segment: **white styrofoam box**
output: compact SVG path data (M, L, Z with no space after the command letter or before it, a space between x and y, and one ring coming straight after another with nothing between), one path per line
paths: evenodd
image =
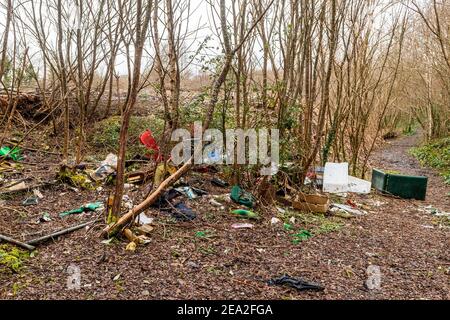
M323 191L330 193L343 193L348 192L349 177L348 174L348 163L335 163L327 162L325 165L323 183Z
M371 190L371 182L361 179L352 176L348 176L348 182L349 180L348 187L348 192L364 194L369 194Z

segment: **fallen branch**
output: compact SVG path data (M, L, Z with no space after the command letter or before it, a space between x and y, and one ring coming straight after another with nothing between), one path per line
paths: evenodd
M24 243L9 237L4 235L0 234L0 240L2 240L16 245L26 249L30 251L32 251L36 248L35 247L29 244Z
M98 220L93 220L95 221L91 221L87 222L74 226L55 232L48 235L31 240L26 243L29 245L34 245L59 236L62 235L78 230L93 223L97 221Z
M101 235L104 237L109 237L114 235L125 228L129 222L134 221L137 215L144 211L148 208L154 203L155 203L164 191L184 175L193 165L193 160L191 157L183 166L161 183L157 189L148 197L142 202L130 210L118 220L114 225L108 226L102 231Z

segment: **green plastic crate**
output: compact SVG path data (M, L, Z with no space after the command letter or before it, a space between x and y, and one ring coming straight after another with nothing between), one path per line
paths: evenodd
M386 193L406 199L410 199L425 200L427 187L428 178L424 176L410 176L386 173L377 169L373 169L372 174L372 186L376 189L384 193Z

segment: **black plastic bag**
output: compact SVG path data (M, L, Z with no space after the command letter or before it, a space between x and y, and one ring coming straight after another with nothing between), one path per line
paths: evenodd
M300 291L311 290L318 291L322 291L325 289L322 285L315 283L308 282L302 279L298 278L294 278L287 275L285 275L278 278L273 278L268 281L268 285L285 285L296 289Z

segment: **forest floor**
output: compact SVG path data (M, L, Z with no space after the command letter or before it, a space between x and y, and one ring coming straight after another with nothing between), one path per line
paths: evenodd
M391 140L374 153L370 166L389 170L398 170L405 174L424 175L429 177L426 201L404 200L386 196L373 192L369 195L348 195L367 211L366 215L347 219L333 216L320 216L289 211L280 216L276 209L265 211L252 229L233 229L230 225L240 221L228 212L235 205L225 201L226 210L209 205L207 197L184 201L197 212L197 218L191 222L173 222L156 209L150 209L145 214L155 218L154 228L149 245L139 245L134 252L125 250L127 242L118 240L105 245L99 237L102 223L88 229L82 229L39 245L35 253L22 261L23 266L14 273L0 265L0 299L450 299L450 229L447 222L423 209L430 205L445 213L450 211L450 188L434 170L424 168L408 153L408 149L418 144L418 135ZM80 191L61 184L40 189L44 197L37 205L25 207L21 205L27 194L14 194L2 197L0 201L0 232L24 241L68 226L102 217L104 213L86 213L60 218L59 212L78 207L87 202L104 201L109 191L106 187L93 191ZM28 164L24 165L21 174L34 175L38 179L55 174L58 162L55 155L24 151ZM309 291L299 292L290 288L266 285L267 280L285 274L319 283L326 288L320 292ZM295 218L294 229L309 229L314 236L297 244L292 241L296 230L284 230L283 224L271 225L271 218L277 216L283 219ZM211 187L208 174L192 173L187 180L217 195L226 194L230 188ZM381 273L381 288L373 290L366 288L367 269L371 265L379 266ZM81 288L70 290L67 286L70 265L80 268ZM45 211L53 219L48 222L37 222ZM140 191L128 192L131 198Z

